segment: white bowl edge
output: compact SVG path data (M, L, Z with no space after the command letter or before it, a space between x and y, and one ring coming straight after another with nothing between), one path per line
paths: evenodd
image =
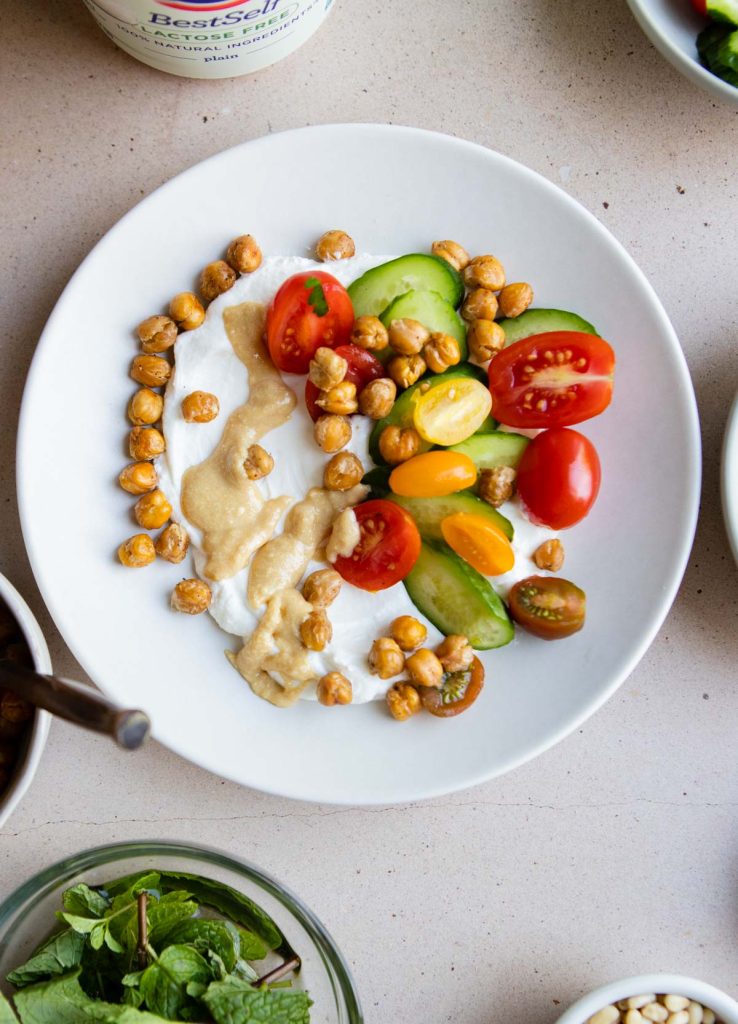
M713 1010L723 1024L738 1024L738 1003L726 993L710 984L691 977L674 974L645 974L615 981L594 989L569 1007L555 1024L584 1024L598 1010L619 1000L644 993L667 994L671 993L685 996Z
M735 560L738 562L738 392L732 405L727 422L724 437L721 462L721 492L724 521L727 534Z

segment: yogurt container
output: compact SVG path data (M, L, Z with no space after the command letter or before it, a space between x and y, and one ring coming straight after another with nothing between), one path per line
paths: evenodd
M239 76L263 69L288 56L311 37L322 23L331 8L333 0L83 0L106 35L123 50L137 59L159 70L188 78L215 79Z

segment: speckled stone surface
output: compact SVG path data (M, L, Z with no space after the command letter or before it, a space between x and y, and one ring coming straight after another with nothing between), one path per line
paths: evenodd
M738 279L738 111L720 105L677 74L647 43L621 0L425 0L403 5L340 0L323 29L291 59L251 78L214 82L186 81L155 72L114 49L77 0L3 0L0 73L3 222L0 370L0 567L24 592L43 624L60 674L80 672L46 615L23 552L14 494L14 432L24 379L41 328L70 274L98 238L141 197L182 169L236 142L311 122L389 121L442 130L494 147L545 174L594 212L631 252L658 291L682 340L700 403L705 455L703 504L696 543L678 600L655 644L616 697L579 732L525 768L476 790L409 808L354 810L296 804L251 792L218 780L153 744L139 756L123 756L107 743L56 723L36 783L0 836L0 898L32 871L80 848L113 840L170 837L214 844L253 859L289 883L321 916L353 967L369 1021L552 1024L566 1004L596 984L627 974L663 970L693 974L736 993L735 951L738 934L738 775L735 750L738 715L738 577L722 527L718 489L719 448L730 399L738 386L736 290Z

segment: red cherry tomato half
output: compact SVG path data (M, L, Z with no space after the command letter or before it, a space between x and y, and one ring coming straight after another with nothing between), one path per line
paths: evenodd
M267 346L272 359L277 368L285 372L302 374L307 373L310 360L320 346L334 347L348 341L354 322L353 306L347 291L333 276L321 271L307 271L292 276L281 285L268 309L266 323Z
M353 343L339 346L334 350L347 361L348 367L345 379L356 385L357 395L369 381L384 376L386 372L382 363L370 352ZM307 380L305 390L305 400L307 409L314 422L325 411L316 404L320 391L312 381Z
M583 628L586 612L586 594L569 580L555 577L532 576L516 583L509 593L508 600L511 617L525 630L544 640L553 640L568 637Z
M436 717L453 717L468 709L478 697L483 687L485 674L484 669L479 659L475 657L469 670L446 674L441 688L418 687L423 707Z
M548 332L523 339L502 350L491 362L489 368L489 386L492 396L492 416L505 425L522 428L543 428L576 424L601 413L611 401L615 358L611 346L598 336L579 332Z
M693 8L700 14L704 16L708 16L707 5L707 0L691 0Z
M361 536L358 544L350 556L339 556L334 564L335 568L346 581L361 589L375 591L386 589L401 581L410 572L418 557L421 545L420 535L413 519L406 511L392 502L380 499L365 502L355 507L354 511L360 527Z
M598 494L601 476L600 462L595 448L585 436L576 431L565 428L552 428L536 436L526 448L518 468L517 483L518 493L532 521L556 529L563 529L574 525L587 515Z

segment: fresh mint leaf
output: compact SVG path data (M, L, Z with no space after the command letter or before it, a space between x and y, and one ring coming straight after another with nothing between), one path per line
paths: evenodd
M147 904L148 942L156 948L164 941L166 935L176 924L193 916L198 911L198 904L190 898L190 894L183 891L176 891L164 895L155 902L156 898L153 894ZM138 941L138 911L137 900L127 903L122 903L117 911L117 915L111 915L111 933L116 941L126 950L131 951L135 949ZM113 902L113 908L117 907L118 896Z
M53 936L38 948L26 963L16 968L7 975L7 981L18 988L65 973L80 964L85 944L84 936L69 928Z
M15 994L15 1005L22 1024L84 1024L84 1022L99 1022L103 1024L116 1019L114 1015L120 1012L120 1007L97 1000L92 1000L82 989L79 983L79 970L65 976L24 988Z
M211 879L183 872L161 872L161 885L166 890L176 889L180 884L184 884L193 897L201 903L218 911L238 925L252 932L264 941L268 948L278 952L287 958L294 953L272 918L248 897L229 886Z
M232 973L235 978L251 983L257 980L259 976L252 966L246 960L241 958L238 961Z
M322 283L318 278L311 276L305 280L305 288L309 290L308 302L315 314L319 317L323 317L328 313L329 308Z
M268 948L260 937L247 929L239 928L240 948L240 954L243 959L253 961L264 959L267 956Z
M307 994L300 992L275 991L268 988L255 989L245 982L231 979L211 984L203 997L203 1001L210 1012L216 1024L309 1024L309 1009L312 1004Z
M83 935L91 934L94 929L99 928L101 924L103 928L107 927L107 922L101 922L96 918L89 918L67 913L61 913L61 918L76 932Z
M110 907L110 901L100 894L83 883L67 889L63 895L63 904L66 911L73 914L85 917L94 917L101 918Z
M212 979L212 973L206 961L191 945L171 945L164 950L155 962L145 969L141 977L139 986L148 1010L170 1020L175 1020L191 1007L191 997L187 989L195 984L199 996Z
M158 898L161 894L160 873L145 871L129 875L110 883L105 883L102 887L113 900L113 910L117 899L121 905L133 901L140 892L146 891Z
M161 940L167 945L174 944L192 944L201 954L210 951L222 960L226 973L231 973L241 953L241 944L239 930L229 922L200 918L191 918L185 921L178 922L162 936Z
M0 1024L18 1024L18 1020L10 1004L0 991Z

